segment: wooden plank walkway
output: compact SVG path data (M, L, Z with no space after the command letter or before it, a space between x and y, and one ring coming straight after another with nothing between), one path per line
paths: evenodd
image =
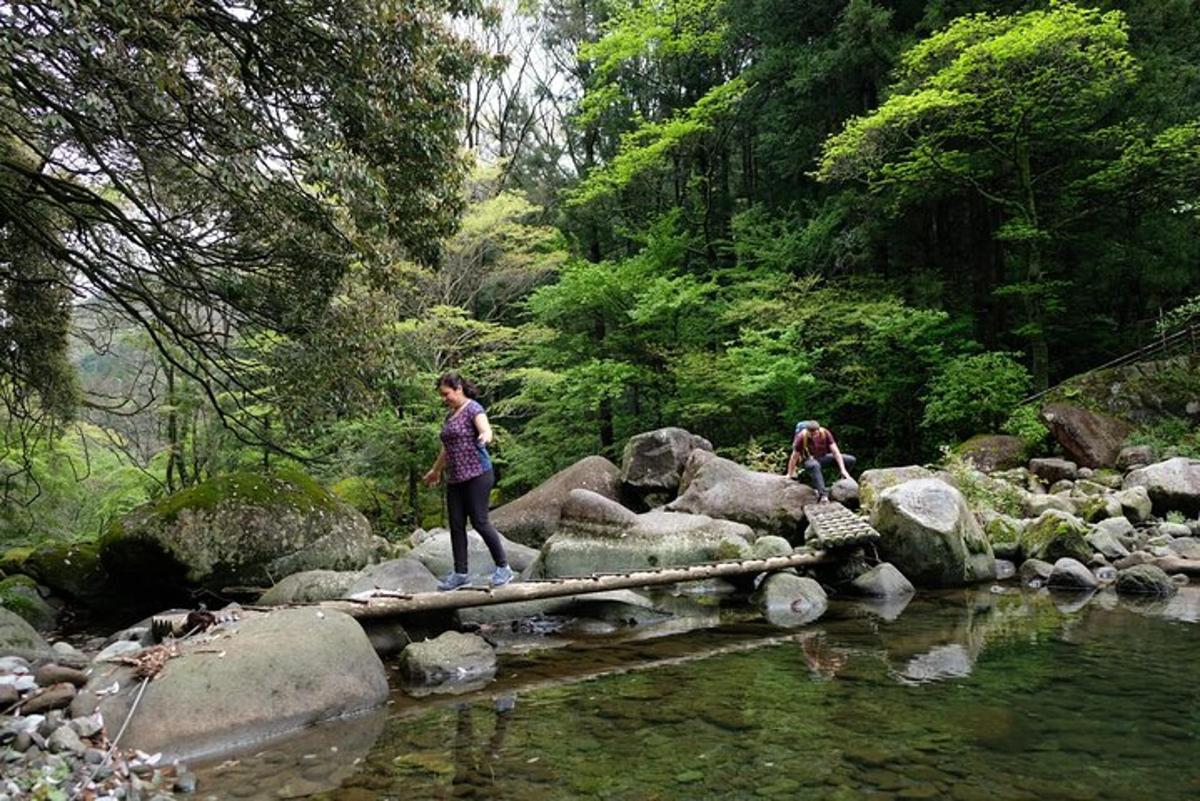
M324 601L309 606L345 613L359 619L375 619L415 613L447 610L653 586L741 575L750 575L818 564L826 561L826 553L815 551L761 559L734 560L622 573L610 573L532 581L517 581L498 588L466 587L446 592L418 593L409 595L380 591L370 597L359 599Z
M806 540L816 548L826 550L841 548L876 542L880 539L880 534L863 518L855 514L841 504L835 502L820 504L811 504L805 507L805 515L811 525Z

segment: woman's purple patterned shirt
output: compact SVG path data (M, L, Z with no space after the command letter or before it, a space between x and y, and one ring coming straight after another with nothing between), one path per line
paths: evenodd
M447 481L453 484L464 482L483 474L493 468L486 448L478 443L478 432L474 424L475 417L485 412L484 406L474 400L470 400L462 409L447 416L440 435L441 440L446 453Z

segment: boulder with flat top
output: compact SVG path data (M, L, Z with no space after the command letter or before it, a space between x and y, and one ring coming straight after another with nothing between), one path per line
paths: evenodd
M663 508L668 511L702 515L746 524L757 533L781 536L793 540L801 539L805 524L804 507L818 500L815 491L805 485L781 475L752 471L743 466L704 450L693 450L682 474L679 497Z
M754 531L747 525L702 515L663 511L636 514L614 502L585 490L573 490L564 505L559 531L544 544L537 570L543 577L586 576L595 573L637 570L750 557Z

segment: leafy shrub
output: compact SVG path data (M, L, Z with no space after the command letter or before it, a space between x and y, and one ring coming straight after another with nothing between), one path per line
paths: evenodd
M974 434L996 431L1009 419L1028 390L1030 383L1029 373L1010 353L988 352L982 354L958 356L948 360L931 380L925 399L925 411L921 427L946 442L962 440Z
M972 510L977 512L986 509L1013 516L1020 516L1022 504L1021 493L1017 488L998 479L991 478L977 471L972 463L955 453L948 447L943 447L941 465L950 476Z
M1157 454L1186 456L1200 459L1200 427L1186 420L1175 417L1167 417L1150 424L1139 427L1126 440L1127 445L1150 445Z
M1041 420L1036 407L1032 405L1024 405L1015 408L1001 427L1001 432L1007 434L1021 438L1026 444L1027 451L1032 455L1036 455L1042 451L1050 434L1049 430Z

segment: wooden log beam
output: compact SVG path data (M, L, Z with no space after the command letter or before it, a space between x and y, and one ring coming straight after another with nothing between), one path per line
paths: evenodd
M464 587L453 591L407 595L393 594L380 595L361 600L335 600L316 603L310 606L344 613L359 619L374 619L414 613L454 609L672 584L715 578L777 571L788 568L812 566L825 561L825 552L819 551L760 559L735 560L621 573L597 574L585 577L570 577L532 581L517 581L498 588Z

